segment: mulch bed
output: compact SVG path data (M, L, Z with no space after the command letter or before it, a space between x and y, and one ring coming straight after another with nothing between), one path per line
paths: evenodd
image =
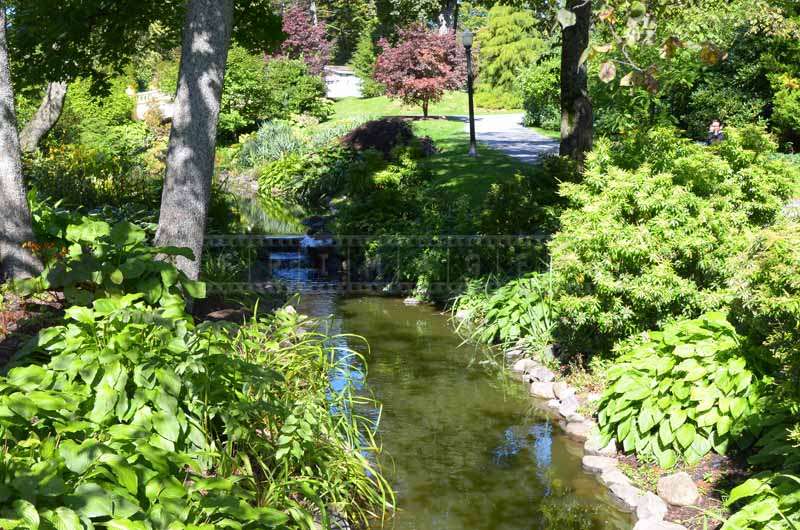
M0 310L0 366L4 366L25 342L42 329L58 323L63 316L64 303L61 294L46 293L35 298L23 299L7 292Z

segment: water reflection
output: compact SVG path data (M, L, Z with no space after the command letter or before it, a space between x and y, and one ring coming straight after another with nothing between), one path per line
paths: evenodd
M398 511L388 526L402 530L552 530L585 529L589 530L630 529L630 518L614 509L596 479L580 470L581 447L565 438L558 429L536 413L520 385L501 385L479 368L469 368L476 352L461 346L444 317L425 307L405 307L398 299L366 298L336 300L332 297L312 297L302 309L317 315L334 314L329 324L332 333L352 333L367 337L372 350L368 351L360 340L339 337L341 352L348 348L359 350L367 360L369 368L365 385L383 405L379 431L385 452L379 459L397 493ZM335 390L345 377L360 387L364 384L360 363L355 360L331 381Z

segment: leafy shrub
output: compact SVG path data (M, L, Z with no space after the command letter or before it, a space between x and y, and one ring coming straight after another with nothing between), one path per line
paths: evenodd
M377 120L370 121L356 128L342 138L342 145L357 151L364 151L372 149L382 152L387 159L397 146L407 145L414 137L412 129L408 122L399 118L385 118Z
M480 108L489 109L517 109L521 107L522 103L521 98L517 95L483 87L479 87L474 96L475 105Z
M726 502L727 507L742 506L722 525L722 530L759 530L763 529L786 530L791 530L800 526L800 477L791 474L761 473L747 480L732 490Z
M791 185L800 177L796 168L759 150L770 143L764 134L730 132L731 140L711 149L695 145L664 129L654 129L642 139L619 144L601 140L588 158L583 184L563 183L560 190L572 205L560 217L561 228L550 244L557 295L558 326L555 334L567 352L610 352L613 342L648 329L655 329L676 317L695 317L704 312L725 307L732 297L727 284L735 270L734 258L746 249L748 237L760 226L774 222L791 193Z
M113 155L80 145L64 145L48 149L46 153L38 152L25 160L24 171L30 186L36 188L42 196L61 201L63 205L75 208L83 207L91 209L107 205L117 207L133 204L146 207L158 207L161 195L161 182L143 170L137 161L124 154Z
M260 54L252 54L242 47L237 45L230 48L226 68L223 93L220 105L219 123L218 127L220 136L228 140L234 140L238 134L244 131L253 129L259 121L271 116L270 111L270 87L265 78L265 68L263 58Z
M712 79L710 83L701 85L692 92L688 108L689 112L684 118L688 134L696 138L706 138L709 124L714 119L720 119L727 126L738 127L758 122L766 105L764 100L734 86L730 86L725 82Z
M351 410L349 393L329 392L328 374L337 368L321 337L294 334L300 319L286 310L242 328L195 324L184 314L182 299L173 296L157 310L142 303L140 293L95 300L92 307L69 307L65 324L42 331L0 383L0 435L5 447L0 476L0 506L6 527L92 528L96 525L145 529L174 527L314 527L312 512L322 513L322 524L327 525L329 505L350 519L364 521L371 507L381 509L385 501L383 481L360 450L372 429L355 418L343 418L330 410Z
M557 131L560 127L560 59L552 53L543 56L538 62L521 71L517 80L517 92L521 94L522 102L525 113L524 122L526 126L534 126Z
M360 37L351 61L351 66L356 74L362 82L362 97L369 98L383 95L385 89L375 79L375 66L377 58L377 52L372 38L371 31L365 31Z
M777 89L773 99L773 109L772 120L779 129L782 137L786 140L795 143L794 147L797 148L800 141L800 80L787 76L783 76L779 78Z
M284 121L270 121L263 123L254 136L245 141L239 154L239 162L246 167L253 167L268 162L277 160L289 154L299 152L302 146L301 140L297 137L290 124Z
M564 158L553 156L544 158L532 167L514 175L513 179L492 183L485 199L481 214L481 231L485 234L550 234L556 231L558 224L558 217L566 203L558 196L558 188L561 182L573 182L579 180L577 166L572 162Z
M187 249L151 247L147 243L147 233L139 227L128 222L121 222L112 226L104 221L87 217L75 218L71 216L50 218L48 227L39 227L38 231L48 233L56 238L57 245L62 248L59 257L48 262L40 277L25 281L19 286L28 291L62 290L67 301L72 304L89 304L95 299L132 292L142 293L145 300L151 304L156 304L169 295L182 292L197 298L202 298L206 295L202 284L191 280L169 263L155 259L157 255L193 257ZM34 212L34 218L38 221L43 219Z
M537 28L538 23L532 10L505 5L495 5L489 10L485 27L477 34L480 62L480 85L486 85L492 92L505 94L509 96L515 95L516 81L522 71L537 61L546 48L546 42ZM518 108L518 104L508 108Z
M733 280L736 295L732 307L732 319L742 333L746 335L756 344L762 344L768 349L773 362L777 363L778 377L785 380L785 390L791 395L796 395L800 378L800 222L785 220L772 227L766 228L755 236L750 247L739 260L736 274Z
M605 446L614 436L626 452L634 451L641 456L654 458L663 469L673 467L681 457L690 465L697 464L711 449L724 455L730 442L737 439L758 404L759 389L741 351L741 339L722 313L708 313L695 320L681 320L667 325L663 331L648 332L643 341L630 340L620 346L618 359L606 373L608 385L600 404L598 422Z
M280 45L280 57L292 59L301 60L308 65L308 71L313 75L322 75L325 67L331 58L333 43L327 37L327 24L322 20L312 20L309 9L301 3L297 3L288 7L282 15L282 31L286 37Z
M310 74L307 65L301 60L272 59L267 63L266 72L265 90L269 95L269 104L264 114L274 119L288 118L295 114L307 114L323 120L328 118L333 112L332 104L325 97L326 91L325 83L321 77Z
M457 299L453 307L454 314L465 309L469 314L469 329L464 329L464 321L457 328L474 341L487 344L513 344L522 339L532 345L543 347L550 343L553 318L551 307L552 294L549 275L543 274L532 274L511 281L491 292L473 292Z

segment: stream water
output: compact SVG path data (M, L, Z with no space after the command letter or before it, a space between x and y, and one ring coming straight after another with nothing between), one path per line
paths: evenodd
M378 432L384 449L378 462L397 493L397 511L384 527L377 521L372 529L388 527L403 530L580 530L630 529L631 517L618 511L596 479L581 470L582 446L570 440L536 408L519 383L492 376L474 361L480 357L472 346L463 346L444 316L425 306L407 307L398 299L310 296L301 303L302 311L316 316L333 315L328 322L330 334L357 334L369 340L369 353L360 340L339 337L340 345L352 347L364 353L369 369L365 380L357 375L356 380L383 405ZM358 374L362 367L352 367Z

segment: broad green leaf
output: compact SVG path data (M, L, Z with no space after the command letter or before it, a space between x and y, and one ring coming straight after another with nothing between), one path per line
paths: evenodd
M94 313L92 309L85 307L73 306L66 309L65 313L67 317L80 323L87 324L93 324L95 320Z
M675 432L675 438L678 442L684 449L688 449L691 445L694 440L696 433L695 427L689 423L683 423Z
M177 419L175 415L162 412L156 412L153 416L152 421L156 432L166 439L172 442L176 442L180 435L180 427Z
M35 530L39 528L40 522L40 516L35 506L27 500L18 499L12 502L12 507L16 515L28 525L29 525L31 530Z
M668 446L673 442L674 436L672 429L670 427L669 422L661 422L659 428L659 438L664 446Z
M186 279L181 281L181 284L189 295L190 296L195 299L202 299L206 298L206 284L203 282L191 280Z
M670 412L669 422L671 427L675 431L685 423L687 416L686 412L680 409L676 409Z
M664 469L669 469L673 467L677 462L678 456L676 452L672 449L666 449L658 455L659 466Z
M113 494L105 489L97 483L88 482L77 487L74 494L68 497L68 504L79 514L89 518L107 517L113 515Z
M748 407L747 402L743 397L737 397L733 399L730 405L730 411L733 417L739 419L744 413Z
M83 530L83 527L77 514L71 509L64 507L59 507L43 516L58 530Z
M91 466L100 456L103 452L103 448L95 439L85 439L80 445L72 440L65 440L60 444L59 451L60 456L63 458L68 469L73 472L80 475L86 472Z
M767 481L761 478L752 477L748 479L743 483L731 490L730 495L726 501L726 505L729 506L742 499L754 496L754 495L762 493L771 489L769 486Z
M109 277L112 282L116 285L120 285L122 284L124 280L124 276L121 270L117 269L113 271Z

